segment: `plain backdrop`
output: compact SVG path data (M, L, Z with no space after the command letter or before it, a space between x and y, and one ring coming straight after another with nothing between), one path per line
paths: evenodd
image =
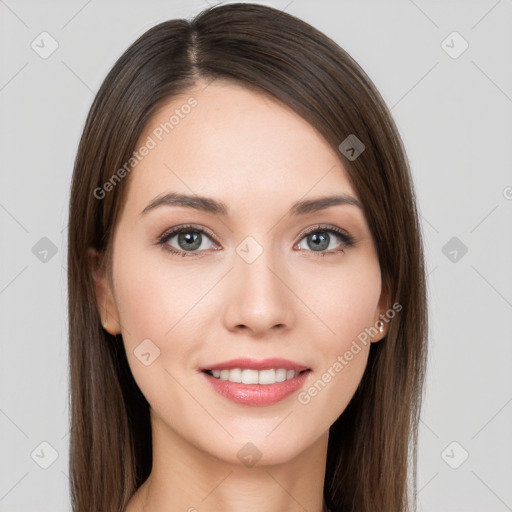
M512 144L512 4L511 0L453 1L333 1L278 0L263 2L300 17L331 37L360 63L381 92L398 125L409 156L420 210L429 275L430 333L430 358L419 442L418 497L420 511L504 512L512 509ZM0 512L70 511L68 476L68 411L66 260L69 187L77 144L94 94L117 58L140 34L159 22L173 18L190 18L208 5L207 1L126 1L74 0L65 2L0 0L0 237L0 333L1 337L0 410Z

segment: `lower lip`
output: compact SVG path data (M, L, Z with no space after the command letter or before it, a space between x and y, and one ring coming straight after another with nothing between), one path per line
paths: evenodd
M268 406L279 402L298 390L302 387L310 371L308 369L292 379L277 383L265 385L259 384L252 384L234 383L226 380L222 380L214 377L205 372L202 372L215 391L221 395L239 404L254 406Z

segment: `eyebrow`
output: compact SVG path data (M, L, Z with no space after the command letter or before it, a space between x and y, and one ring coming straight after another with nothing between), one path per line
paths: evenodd
M190 195L178 193L169 193L155 198L141 211L140 216L146 215L151 211L162 206L179 206L214 214L226 217L229 216L229 208L224 202L207 197L195 195ZM354 197L348 195L338 194L340 195L326 196L305 200L299 201L293 204L289 211L289 215L295 216L308 214L314 212L320 211L338 205L350 205L355 206L363 210L362 204Z

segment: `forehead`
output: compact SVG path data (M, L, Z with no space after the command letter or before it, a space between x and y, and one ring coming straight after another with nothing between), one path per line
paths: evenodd
M140 212L149 200L162 193L179 192L217 197L241 213L244 207L252 208L256 205L268 205L272 202L278 202L284 207L308 195L315 196L335 193L357 195L337 154L311 125L291 109L274 99L239 85L227 82L215 81L208 85L203 83L172 99L159 108L148 122L136 146L136 150L144 146L151 147L131 171L127 203Z

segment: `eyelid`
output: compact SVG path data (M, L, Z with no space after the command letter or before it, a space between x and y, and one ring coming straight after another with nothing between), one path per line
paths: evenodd
M312 232L325 230L326 231L332 231L339 235L340 237L344 238L347 243L355 243L355 239L349 232L342 228L329 224L318 223L303 229L298 236L299 241L305 236Z
M166 230L157 238L155 243L162 246L167 251L179 255L189 257L201 257L208 250L196 251L185 251L171 247L166 247L168 241L176 235L188 230L195 231L206 234L216 245L220 245L212 231L206 227L193 224L185 224L172 227ZM295 242L294 247L306 236L317 231L324 231L333 233L339 237L342 241L342 246L338 249L327 251L305 251L314 253L318 256L322 256L344 252L344 249L355 245L356 241L352 235L344 229L333 225L320 223L304 228L297 237L297 242ZM299 251L304 252L304 250Z
M181 231L184 231L188 229L196 231L207 234L217 245L218 243L214 234L210 229L206 227L193 224L183 224L185 225L180 225L169 228L165 230L162 234L157 237L157 242L162 240L162 239L166 238L172 234L173 236Z

